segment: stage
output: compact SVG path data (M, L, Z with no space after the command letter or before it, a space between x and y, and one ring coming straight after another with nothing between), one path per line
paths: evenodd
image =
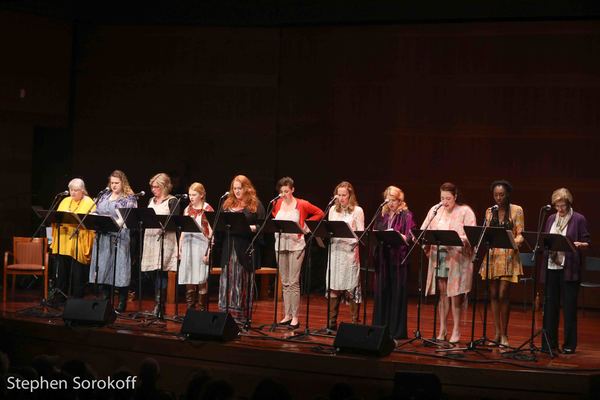
M579 314L579 344L576 355L559 354L552 360L548 354L524 352L523 356L535 355L536 361L526 361L508 357L496 346L487 351L457 350L441 353L417 340L410 343L401 342L389 356L380 357L334 352L333 337L310 336L293 339L294 331L279 328L274 332L268 331L273 318L273 301L256 301L252 327L235 340L227 342L189 340L180 335L181 323L168 321L164 324L146 324L140 321L118 318L114 324L102 327L66 327L57 310L55 315L35 316L37 303L35 293L20 292L2 308L0 324L3 351L8 353L14 365L28 365L34 356L40 354L56 354L64 361L76 358L88 361L102 378L122 366L136 372L143 358L154 357L161 365L160 387L179 394L184 391L188 380L197 368L205 368L214 377L226 379L235 385L237 396L249 396L257 382L264 377L272 377L288 386L296 399L307 399L326 394L335 382L347 382L365 399L376 399L391 392L395 374L404 371L415 371L437 375L448 398L488 398L565 399L598 398L600 380L600 312L588 310ZM512 308L509 337L511 346L517 346L526 341L530 335L531 311L515 303ZM311 299L310 331L325 327L326 303L324 297L313 295ZM424 338L431 338L433 305L425 304L422 308L421 328ZM471 307L464 311L460 348L470 342ZM416 326L417 300L412 298L409 305L409 328L411 336ZM483 311L479 304L476 316L476 340L482 336ZM302 325L295 332L302 333L305 329L305 300L303 296L300 319ZM341 306L339 322L350 320L348 307ZM138 303L130 301L128 311L136 311ZM175 306L168 305L167 316L174 316ZM493 324L488 320L488 336L493 335ZM151 309L152 303L148 300L143 302L143 309ZM537 312L536 327L541 326L541 313ZM184 314L186 305L180 304L179 313ZM372 304L369 298L368 321ZM257 328L264 324L269 325L261 330Z

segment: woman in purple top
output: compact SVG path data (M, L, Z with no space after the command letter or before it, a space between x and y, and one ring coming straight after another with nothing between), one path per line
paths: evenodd
M391 336L395 339L407 339L407 297L406 282L408 270L408 263L401 264L409 248L405 245L394 247L379 243L375 250L375 281L373 321L373 325L388 325ZM404 200L404 193L399 187L389 186L383 194L384 199L389 201L383 208L375 223L375 230L381 231L392 230L399 232L406 241L410 243L412 236L411 230L415 225L412 214L409 210Z
M574 211L572 207L573 197L569 190L565 188L559 188L552 193L551 201L557 212L549 217L546 223L545 232L565 236L572 241L575 247L576 252L559 252L551 251L547 254L548 260L546 278L543 326L546 331L551 349L558 349L558 329L560 313L560 305L561 291L563 299L564 329L563 354L574 354L577 344L577 302L581 268L584 260L582 250L588 248L590 243L590 236L587 226L587 222L584 216ZM543 342L543 349L547 350L547 344Z

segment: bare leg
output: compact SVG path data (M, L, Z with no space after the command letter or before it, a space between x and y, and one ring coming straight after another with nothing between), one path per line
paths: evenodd
M439 324L439 332L437 338L439 340L446 340L447 330L447 319L449 308L449 300L447 296L447 278L437 278L437 288L439 292L438 312Z
M460 323L462 300L462 295L459 295L451 297L453 324L452 337L451 335L450 342L455 343L460 340Z
M489 280L489 288L490 304L493 317L495 332L494 342L499 343L501 339L502 333L499 302L498 300L499 296L499 285L500 281L497 279Z
M509 319L510 309L510 292L511 282L507 281L500 281L499 290L500 319L501 335L501 344L508 347L508 336L507 332Z

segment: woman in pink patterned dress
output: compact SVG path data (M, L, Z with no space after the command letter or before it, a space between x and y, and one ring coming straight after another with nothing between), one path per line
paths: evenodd
M426 295L434 295L439 290L438 312L439 318L439 333L437 339L446 341L447 331L447 318L450 307L452 309L453 327L449 343L457 343L460 338L460 317L463 298L471 289L473 268L471 260L471 249L464 230L464 225L475 225L475 215L469 206L457 203L457 186L448 182L440 186L440 198L441 202L430 209L421 229L429 225L428 230L455 230L459 235L464 245L463 247L443 246L426 246L425 250L429 258L429 263L426 290ZM439 269L437 264L438 250L440 262Z

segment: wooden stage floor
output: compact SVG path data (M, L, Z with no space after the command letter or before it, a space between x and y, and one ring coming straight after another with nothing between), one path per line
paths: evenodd
M273 320L273 301L256 301L252 328L237 339L226 343L188 340L179 334L181 324L169 321L163 326L145 324L139 321L120 318L112 325L94 328L65 326L60 316L36 316L23 310L37 305L33 294L21 293L1 308L0 330L2 351L8 352L14 364L27 365L36 354L57 354L64 360L79 358L88 361L100 375L106 375L124 365L135 372L143 358L153 357L160 362L162 372L161 387L182 394L193 371L198 368L208 369L212 376L226 379L233 383L239 396L248 396L258 381L268 376L285 383L297 399L310 399L319 394L325 395L334 382L348 382L365 399L378 398L391 392L395 374L405 371L416 371L438 375L447 398L518 398L535 399L562 398L567 399L596 398L600 392L600 311L588 311L579 315L579 344L576 355L559 354L553 359L543 353L525 351L522 356L535 356L533 361L511 358L495 346L488 351L466 351L458 350L442 353L417 341L410 343L403 341L389 356L379 357L334 352L333 337L311 336L293 339L294 331L279 328L274 332L256 329L263 324L269 325ZM510 344L515 347L529 339L532 313L521 305L513 304L510 325ZM316 330L325 326L326 304L324 297L313 295L311 299L310 329ZM432 333L433 305L423 304L421 330L424 337L430 338ZM465 310L460 347L464 347L470 341L471 307ZM416 329L417 300L412 298L409 307L409 335ZM483 314L479 304L476 316L476 340L482 336ZM296 332L303 332L305 327L305 297L303 297L300 318L301 326ZM339 322L350 320L348 307L342 304ZM167 316L174 316L175 306L168 305ZM493 324L488 320L488 336L493 336ZM536 327L541 326L541 313L537 312ZM143 302L143 309L151 309L150 300ZM137 303L129 303L129 311L137 310ZM183 315L185 306L181 304L178 308ZM370 321L371 301L367 313ZM534 343L540 347L539 337Z

